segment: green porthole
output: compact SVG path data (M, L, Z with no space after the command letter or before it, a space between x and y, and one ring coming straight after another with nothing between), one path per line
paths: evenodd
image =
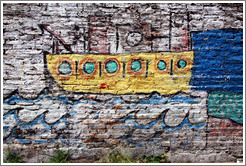
M141 61L139 60L134 60L131 64L131 69L133 72L137 72L141 70L142 66L141 68Z
M83 67L83 71L88 74L92 74L94 72L95 68L95 64L92 62L86 62Z
M166 68L166 62L164 60L160 60L157 65L157 68L160 70L165 70Z
M112 60L108 60L105 64L105 68L108 73L115 73L118 69L118 65L116 61Z
M178 61L177 66L178 68L182 68L183 69L187 66L187 62L186 61L181 59L181 60Z

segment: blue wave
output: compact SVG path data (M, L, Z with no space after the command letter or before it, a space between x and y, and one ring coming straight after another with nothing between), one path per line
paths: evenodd
M65 116L62 116L56 123L52 124L48 124L44 119L44 114L39 115L36 119L33 119L35 120L27 123L21 122L18 118L17 114L17 110L14 110L12 111L7 114L3 116L3 120L6 120L6 118L14 114L15 122L21 127L23 127L29 129L33 126L39 122L46 128L49 129L52 127L56 126L61 123L65 123L66 121L66 120Z
M180 103L195 103L199 102L200 98L199 97L195 98L188 96L182 96L182 93L172 97L161 96L157 94L152 95L150 98L145 98L140 100L136 103L129 103L125 101L119 96L114 96L111 100L107 102L103 101L96 101L90 98L85 97L79 100L72 100L68 99L65 95L63 95L56 97L52 97L44 93L37 98L32 100L28 99L23 99L17 94L16 94L9 98L3 101L3 103L9 105L13 105L21 103L40 104L44 100L52 101L68 105L69 106L73 106L78 104L83 103L91 105L102 105L102 103L105 103L105 107L116 105L123 105L132 108L130 109L136 108L140 105L147 105L164 104L177 102ZM50 129L53 127L62 123L66 124L66 115L62 116L56 123L52 124L47 123L44 118L45 118L45 113L38 115L32 122L25 123L19 120L18 115L18 109L9 112L2 117L4 121L10 116L14 115L14 120L17 125L26 129L29 129L36 124L41 123L45 129ZM139 125L134 119L133 113L126 118L121 120L120 123L125 123L128 121L131 121L137 129L147 129L153 127L160 120L155 120L151 122L147 125ZM174 130L181 129L186 122L190 128L196 129L203 126L202 125L194 126L188 123L189 121L184 120L180 126L175 128L171 128L166 126L162 124L162 127L166 130ZM18 140L21 143L31 143L32 141L19 138L14 138L14 131L9 137L9 139L13 138ZM41 140L36 140L35 144L36 143L47 143L47 141ZM72 115L76 115L76 110L71 110L69 113ZM127 137L126 141L136 144ZM9 130L8 126L3 126L5 131ZM50 140L49 143L56 142L56 140ZM141 146L141 143L136 143L137 146ZM126 123L125 127L129 127ZM63 143L69 144L67 141ZM59 141L64 141L63 139Z

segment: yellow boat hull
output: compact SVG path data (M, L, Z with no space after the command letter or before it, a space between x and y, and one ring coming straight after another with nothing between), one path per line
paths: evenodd
M76 92L105 93L120 94L152 93L151 92L156 91L162 94L172 94L181 91L187 92L189 89L189 83L192 72L193 56L194 56L192 51L186 51L188 52L146 53L123 54L117 55L83 55L75 54L53 55L52 54L46 55L47 66L50 72L58 84L65 90Z

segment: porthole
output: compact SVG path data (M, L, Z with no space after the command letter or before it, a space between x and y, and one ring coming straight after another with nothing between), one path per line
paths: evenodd
M184 68L186 67L187 63L186 61L181 59L181 60L178 61L177 66L179 68L185 69Z
M118 69L118 65L116 61L112 60L108 60L105 64L105 68L107 72L111 74L116 72Z
M86 62L83 67L83 71L87 74L92 74L95 70L95 64L92 62Z
M62 61L62 63L58 66L58 70L59 74L66 75L70 75L72 72L72 68L70 62L66 61Z
M166 68L166 62L164 60L160 60L157 64L157 68L160 70L165 70Z
M142 66L141 68L141 60L135 60L131 62L131 70L135 73L141 70Z

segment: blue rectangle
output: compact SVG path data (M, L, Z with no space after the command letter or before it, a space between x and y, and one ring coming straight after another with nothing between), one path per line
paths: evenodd
M212 90L221 90L235 92L243 92L243 34L242 30L213 30L202 32L192 33L193 46L194 54L194 60L192 72L192 76L190 81L191 89L198 90L203 90L207 91ZM208 78L203 76L210 76Z

